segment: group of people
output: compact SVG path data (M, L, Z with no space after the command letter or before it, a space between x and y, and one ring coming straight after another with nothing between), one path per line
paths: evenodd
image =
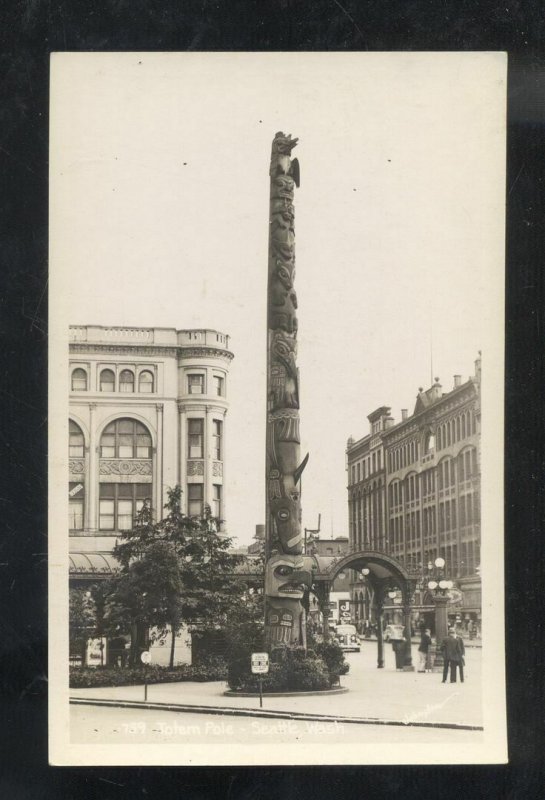
M463 639L457 635L455 628L449 628L448 636L443 639L440 648L443 658L443 669L442 682L445 683L450 670L450 682L454 684L457 680L457 672L459 672L460 682L464 683L465 649ZM418 673L433 672L431 630L427 628L421 630L421 637L418 649L419 658ZM392 640L392 647L395 654L396 664L396 669L403 669L406 646L406 638Z

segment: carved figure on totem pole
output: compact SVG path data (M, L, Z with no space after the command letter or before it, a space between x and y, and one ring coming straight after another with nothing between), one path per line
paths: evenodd
M290 556L278 554L271 556L267 564L265 583L265 593L267 598L266 611L266 625L269 643L272 647L303 643L305 638L305 624L303 608L301 603L306 589L311 585L312 577L311 573L304 569L304 556Z
M309 456L300 459L299 408L299 376L296 362L297 350L297 298L294 287L295 267L294 189L300 182L298 159L291 159L291 152L298 140L280 132L275 135L272 146L270 170L270 203L268 292L267 447L266 481L267 485L266 566L265 573L266 617L265 622L267 641L272 646L305 645L303 596L311 581L310 572L304 569L300 495L300 478Z

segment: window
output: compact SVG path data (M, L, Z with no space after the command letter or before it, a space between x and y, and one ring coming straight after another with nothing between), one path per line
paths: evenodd
M146 500L150 501L150 496L152 487L150 483L144 484L131 484L100 483L99 510L99 530L131 530L134 526L138 512L141 510Z
M188 458L203 458L203 431L204 423L203 419L188 419Z
M84 510L84 487L83 483L69 483L69 530L83 530Z
M203 484L188 484L188 516L202 516L203 510Z
M77 424L71 420L69 422L69 457L79 458L84 457L84 438L83 433Z
M142 393L153 393L154 389L154 378L152 372L146 370L141 372L139 376L138 390Z
M214 376L214 382L215 394L219 396L224 396L224 378L220 376Z
M122 370L120 376L120 384L119 386L120 392L129 393L134 393L134 373L130 370Z
M120 419L111 423L105 428L100 441L100 458L116 458L129 459L133 458L150 459L152 448L151 435L144 425L132 419Z
M425 441L424 450L426 454L432 452L435 447L435 438L433 433L429 432L426 434Z
M212 512L214 517L221 520L221 506L222 490L222 486L218 484L213 484L213 505Z
M188 394L204 394L204 375L200 374L188 374Z
M72 391L87 391L87 373L83 368L78 368L72 371L71 386Z
M115 375L113 371L109 369L103 369L100 374L100 392L115 392Z
M222 460L222 421L217 420L213 420L213 458L217 460Z

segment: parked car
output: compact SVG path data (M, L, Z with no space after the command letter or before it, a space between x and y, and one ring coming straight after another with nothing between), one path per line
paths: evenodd
M385 627L383 635L383 639L386 643L392 639L400 640L399 639L404 639L403 634L404 629L403 625L397 624L390 624Z
M338 624L335 629L335 637L339 643L343 651L347 651L360 652L361 646L361 640L357 632L356 627L352 624Z

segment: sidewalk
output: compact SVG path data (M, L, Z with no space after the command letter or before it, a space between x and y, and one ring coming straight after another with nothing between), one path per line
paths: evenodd
M300 715L310 715L314 717L391 724L459 727L482 727L480 650L475 649L466 654L466 680L464 684L442 684L440 673L396 672L390 647L385 648L386 667L379 670L376 666L376 649L365 647L361 653L347 654L351 673L341 678L341 684L350 691L343 694L324 696L317 695L282 697L264 696L263 709L269 715L274 712L296 718ZM191 682L153 684L148 687L148 703L168 704L173 710L214 709L216 713L259 713L259 698L224 696L224 691L228 688L224 682L197 683ZM137 686L88 689L70 689L70 697L80 702L96 700L125 702L143 704L144 686Z

